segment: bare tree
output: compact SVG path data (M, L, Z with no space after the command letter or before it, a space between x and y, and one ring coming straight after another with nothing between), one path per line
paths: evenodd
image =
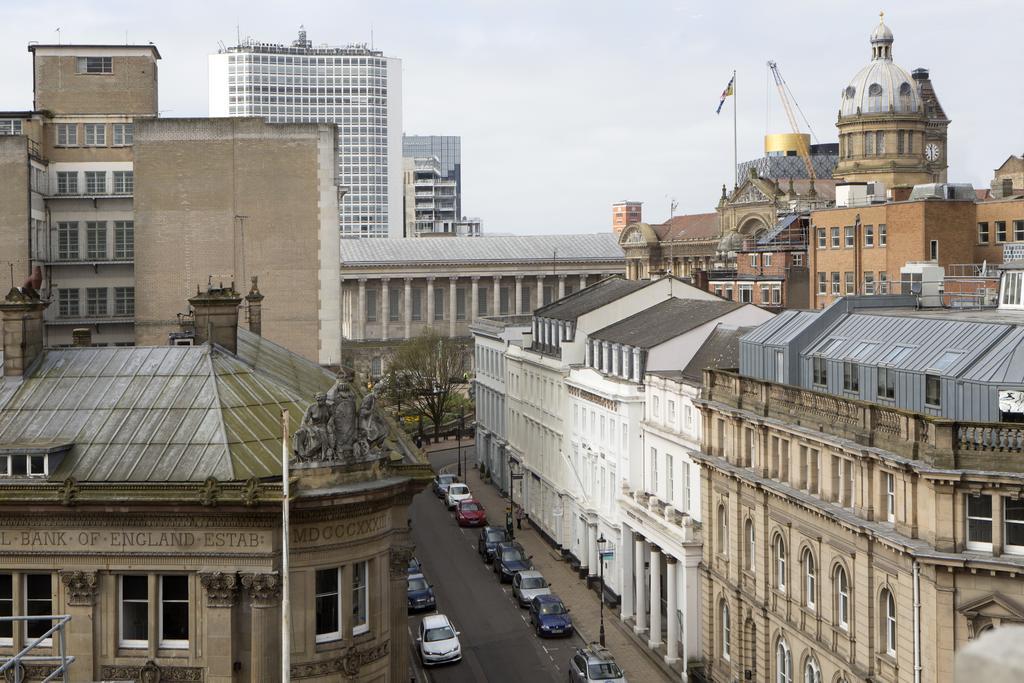
M428 417L434 424L434 438L436 442L441 424L452 403L457 387L466 382L465 373L466 350L458 342L429 330L398 345L391 359L384 378L386 395L392 403L408 405L420 414Z

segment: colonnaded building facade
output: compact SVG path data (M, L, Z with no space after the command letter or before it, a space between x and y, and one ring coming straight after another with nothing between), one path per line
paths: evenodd
M706 370L704 377L702 449L690 456L701 464L704 526L704 667L713 681L756 680L850 683L857 681L952 681L956 651L988 629L1024 622L1024 520L1022 451L1024 321L1019 268L1004 271L1000 308L963 311L922 307L915 296L846 297L819 312L787 311L740 339L739 371Z
M347 362L362 376L377 377L384 371L388 356L395 345L429 330L471 343L470 325L479 318L497 315L528 315L534 310L581 289L609 275L623 273L623 254L613 234L585 234L573 235L496 236L479 238L457 237L434 237L416 240L394 239L366 240L345 239L341 240L342 332Z
M405 681L409 648L405 593L407 563L412 551L408 534L408 504L431 476L417 452L381 414L361 408L358 390L312 362L236 325L241 296L229 286L193 295L195 345L110 348L88 347L88 328L75 331L80 348L43 349L44 301L28 286L11 290L1 304L4 346L0 405L0 616L69 615L71 621L32 651L33 655L73 654L70 680L261 682L281 680L282 568L282 452L292 459L290 544L291 680ZM13 655L48 631L51 620L0 620L0 657ZM41 680L53 667L36 661L24 665L28 680ZM295 442L282 445L283 410ZM324 438L331 419L334 438Z

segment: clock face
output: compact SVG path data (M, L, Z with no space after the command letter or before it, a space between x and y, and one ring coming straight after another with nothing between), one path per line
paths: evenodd
M940 153L940 148L938 144L934 143L930 143L925 146L924 151L925 156L928 161L935 161L939 159Z

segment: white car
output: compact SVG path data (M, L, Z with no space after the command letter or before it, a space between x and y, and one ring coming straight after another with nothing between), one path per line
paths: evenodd
M470 499L472 495L467 485L460 483L453 483L448 486L448 491L446 495L446 505L449 510L455 509L460 501Z
M551 594L551 589L550 585L539 571L533 570L519 571L513 576L512 583L512 592L521 607L528 607L534 598L539 595L546 595Z
M459 632L455 630L448 618L442 614L435 614L423 618L420 624L419 635L416 640L423 666L460 661L462 657L460 642L458 638Z

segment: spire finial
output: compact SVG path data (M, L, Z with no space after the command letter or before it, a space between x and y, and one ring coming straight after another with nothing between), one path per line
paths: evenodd
M880 11L879 15L880 19L880 23L884 23L884 11Z

